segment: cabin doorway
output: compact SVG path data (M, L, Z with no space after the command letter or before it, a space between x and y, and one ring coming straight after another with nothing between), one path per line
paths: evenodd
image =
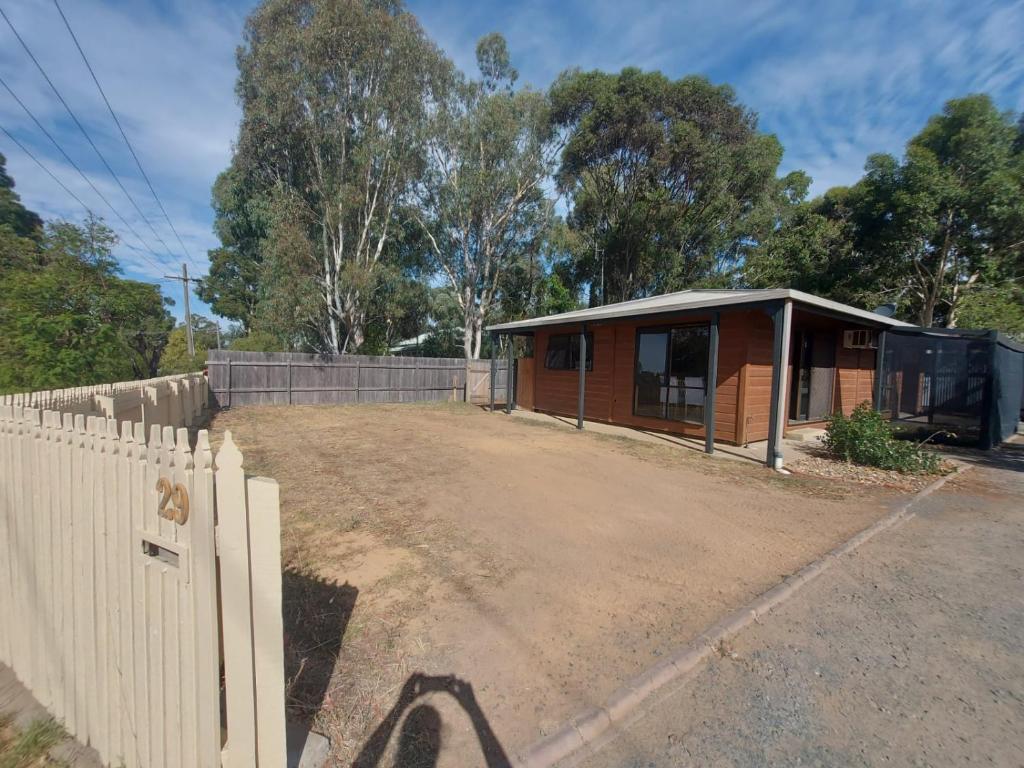
M835 383L836 337L834 332L808 329L795 329L793 335L793 344L791 349L790 405L789 422L794 423L823 421L831 415Z

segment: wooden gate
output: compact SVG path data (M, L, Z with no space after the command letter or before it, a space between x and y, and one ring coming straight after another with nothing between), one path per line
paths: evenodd
M466 380L467 384L467 401L476 404L486 404L490 402L491 360L472 360L466 362L467 368ZM496 361L495 399L497 403L504 404L506 396L507 377L507 361Z
M0 405L0 616L0 658L73 735L96 749L105 765L171 768L285 765L279 513L276 482L244 476L242 457L228 435L215 460L205 431L199 431L193 452L187 429L152 426L148 438L142 425L108 419Z

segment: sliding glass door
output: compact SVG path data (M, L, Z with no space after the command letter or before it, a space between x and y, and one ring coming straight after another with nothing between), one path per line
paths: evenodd
M638 332L636 352L634 415L699 424L704 423L704 402L707 384L707 368L709 327L705 326L685 326L672 328Z

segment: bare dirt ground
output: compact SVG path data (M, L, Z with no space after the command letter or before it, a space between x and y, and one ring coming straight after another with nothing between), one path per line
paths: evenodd
M643 718L618 730L608 744L565 762L594 768L670 768L676 766L897 766L1024 765L1024 456L1024 443L1008 446L916 505L916 517L869 542L735 639L726 653L707 664L661 700L650 704Z
M345 407L242 408L218 414L210 430L216 443L228 428L244 452L247 472L274 477L281 484L289 693L291 715L305 717L332 739L333 765L504 765L522 749L653 664L718 618L882 516L894 499L893 490L776 474L742 462L712 459L676 448L547 427L462 405L362 405Z

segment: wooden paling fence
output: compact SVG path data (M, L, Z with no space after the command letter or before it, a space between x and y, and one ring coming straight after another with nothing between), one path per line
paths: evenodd
M491 360L467 361L461 358L430 358L391 356L341 355L332 356L296 353L269 353L211 350L208 359L211 393L219 408L256 404L340 404L370 402L385 403L428 401L461 401L484 402L489 400ZM507 361L496 361L498 400L504 401L507 382Z
M205 430L191 444L182 409L177 426L135 423L98 416L0 404L0 617L0 657L72 735L96 749L105 765L147 768L285 766L283 641L278 486L272 479L246 477L241 453L228 434L215 456Z

